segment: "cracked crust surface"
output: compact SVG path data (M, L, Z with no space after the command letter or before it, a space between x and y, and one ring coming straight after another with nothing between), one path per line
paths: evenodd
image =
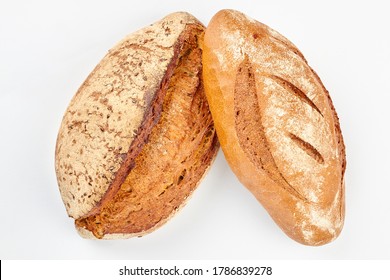
M259 200L279 226L292 238L301 243L311 245L320 245L329 242L337 237L342 229L344 218L344 188L345 152L337 115L327 91L316 74L296 47L279 33L239 12L231 10L223 10L216 14L210 22L205 34L203 55L205 88L221 146L229 164L239 179Z
M108 234L119 234L123 233L141 235L165 221L186 201L188 196L192 193L214 157L217 149L215 131L204 92L201 74L202 70L201 55L197 36L203 30L196 29L186 31L178 61L173 73L169 80L163 100L161 116L158 122L151 131L149 139L135 159L134 166L128 174L119 189L112 198L103 200L97 212L92 214L85 218L76 220L76 225L80 228L85 228L92 232L96 238L102 238Z
M172 74L181 50L178 42L184 31L190 26L202 31L203 27L195 18L187 13L174 13L155 23L128 36L111 49L89 76L72 99L63 119L57 139L55 164L58 182L64 203L69 216L77 220L99 210L103 198L107 198L107 192L112 198L118 190L130 169L134 168L134 159L140 152L148 137L152 128L159 120L163 101L162 88L168 85L167 80Z

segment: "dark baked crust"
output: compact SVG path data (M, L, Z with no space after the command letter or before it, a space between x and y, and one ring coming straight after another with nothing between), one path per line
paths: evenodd
M182 206L198 184L213 160L219 147L204 92L202 78L201 50L199 44L204 31L203 25L188 13L179 12L172 14L153 24L128 36L114 47L103 59L87 78L72 100L65 114L58 136L56 150L56 171L61 194L69 215L76 220L76 226L82 236L100 238L121 238L142 235L155 229L166 221ZM172 146L177 145L175 152L189 156L178 160L174 157L167 157L160 153L172 151L158 136L174 137L184 133L184 138L172 142ZM144 182L159 174L167 174L176 180L175 186L164 191L156 182L148 184ZM126 200L135 193L137 186L147 193ZM188 161L187 174L176 165ZM150 212L134 210L141 205ZM178 131L174 134L163 134L168 131ZM168 169L170 165L178 167L177 169ZM135 212L129 216L122 213ZM162 164L158 166L152 165L157 162ZM156 191L162 195L156 197Z
M175 47L175 54L161 85L158 94L149 111L140 130L141 137L137 137L133 143L126 161L131 163L123 169L129 171L117 179L120 184L112 186L97 207L85 217L76 220L77 227L82 227L90 231L98 238L102 238L107 234L141 234L165 220L182 205L195 188L215 156L218 144L202 83L202 75L201 52L198 41L203 32L203 27L189 24L180 37ZM166 140L173 137L177 138L173 142ZM151 134L145 137L149 131Z

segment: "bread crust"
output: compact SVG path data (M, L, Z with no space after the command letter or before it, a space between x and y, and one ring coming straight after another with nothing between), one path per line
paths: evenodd
M181 204L178 208L171 212L169 216L161 220L156 224L152 227L146 230L140 232L132 233L110 233L106 234L101 238L97 238L93 233L93 232L83 227L78 226L76 222L75 227L78 232L80 236L86 239L98 239L109 240L124 239L136 237L142 237L156 230L162 226L181 210L188 202L191 198L194 192L191 192ZM197 181L195 188L196 188L207 174L213 163L214 162L219 149L219 143L214 144L214 154L209 163L206 167L206 169L203 174L201 179ZM217 138L214 139L217 141Z
M186 40L198 40L194 36L201 36L205 27L195 18L188 13L180 12L171 14L157 22L128 36L111 49L88 77L73 98L64 116L58 136L56 148L56 170L59 187L68 215L78 221L100 213L102 208L113 200L130 172L134 168L135 160L147 142L162 113L165 95L171 78L178 64ZM218 149L218 143L210 117L202 116L205 121L198 120L203 126L199 133L211 132L206 136L201 135L204 155L200 160L204 160L203 166L196 172L204 173L214 158ZM99 233L93 232L94 237L103 238L105 234L119 238L138 236L157 228L155 224L145 225L138 231L129 233L118 228L107 226L107 232ZM193 77L193 83L198 83L196 91L198 98L203 98L203 86L201 78ZM83 224L84 228L78 229L82 236L91 236L90 228ZM193 183L190 192L198 185L199 181ZM162 224L168 219L164 216L158 224ZM81 222L75 226L80 228ZM201 63L199 58L199 66L201 70Z
M254 20L239 12L232 10L222 10L215 15L210 22L205 34L203 50L204 77L206 93L222 149L230 166L239 179L255 196L285 233L293 239L305 245L322 245L335 239L341 231L344 220L344 175L346 162L344 145L337 115L329 95L316 73L312 70L299 50L294 45L281 35L267 26Z

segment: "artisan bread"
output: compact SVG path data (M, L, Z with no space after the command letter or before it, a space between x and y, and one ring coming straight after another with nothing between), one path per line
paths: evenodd
M75 219L76 226L82 236L88 238L108 239L141 236L164 224L187 201L214 159L219 146L203 88L201 53L200 43L204 33L204 26L195 18L187 13L180 12L171 14L159 21L128 36L111 49L91 73L72 99L65 113L57 138L55 164L58 184L68 215Z
M344 220L344 174L346 165L345 150L338 118L330 97L317 74L312 70L299 50L281 34L235 10L222 10L215 15L210 22L205 33L203 52L203 72L206 94L220 143L228 163L241 182L249 189L283 231L294 240L307 245L322 245L335 239L342 229Z

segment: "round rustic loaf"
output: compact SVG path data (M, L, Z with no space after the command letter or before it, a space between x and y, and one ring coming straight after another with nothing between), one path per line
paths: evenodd
M82 236L89 238L103 238L107 239L140 236L153 230L167 221L185 202L197 186L215 157L219 146L203 88L201 52L200 44L204 33L204 27L197 19L187 13L180 12L171 14L159 21L128 36L111 49L84 82L71 101L64 116L57 139L55 163L57 178L62 198L69 216L75 219L76 226Z
M309 245L322 245L335 239L341 231L344 220L344 175L346 163L344 146L338 118L329 95L316 73L310 68L302 54L291 42L269 27L233 10L222 10L213 17L206 30L203 49L203 72L206 94L220 143L228 163L241 182L249 189L287 235L299 242Z

